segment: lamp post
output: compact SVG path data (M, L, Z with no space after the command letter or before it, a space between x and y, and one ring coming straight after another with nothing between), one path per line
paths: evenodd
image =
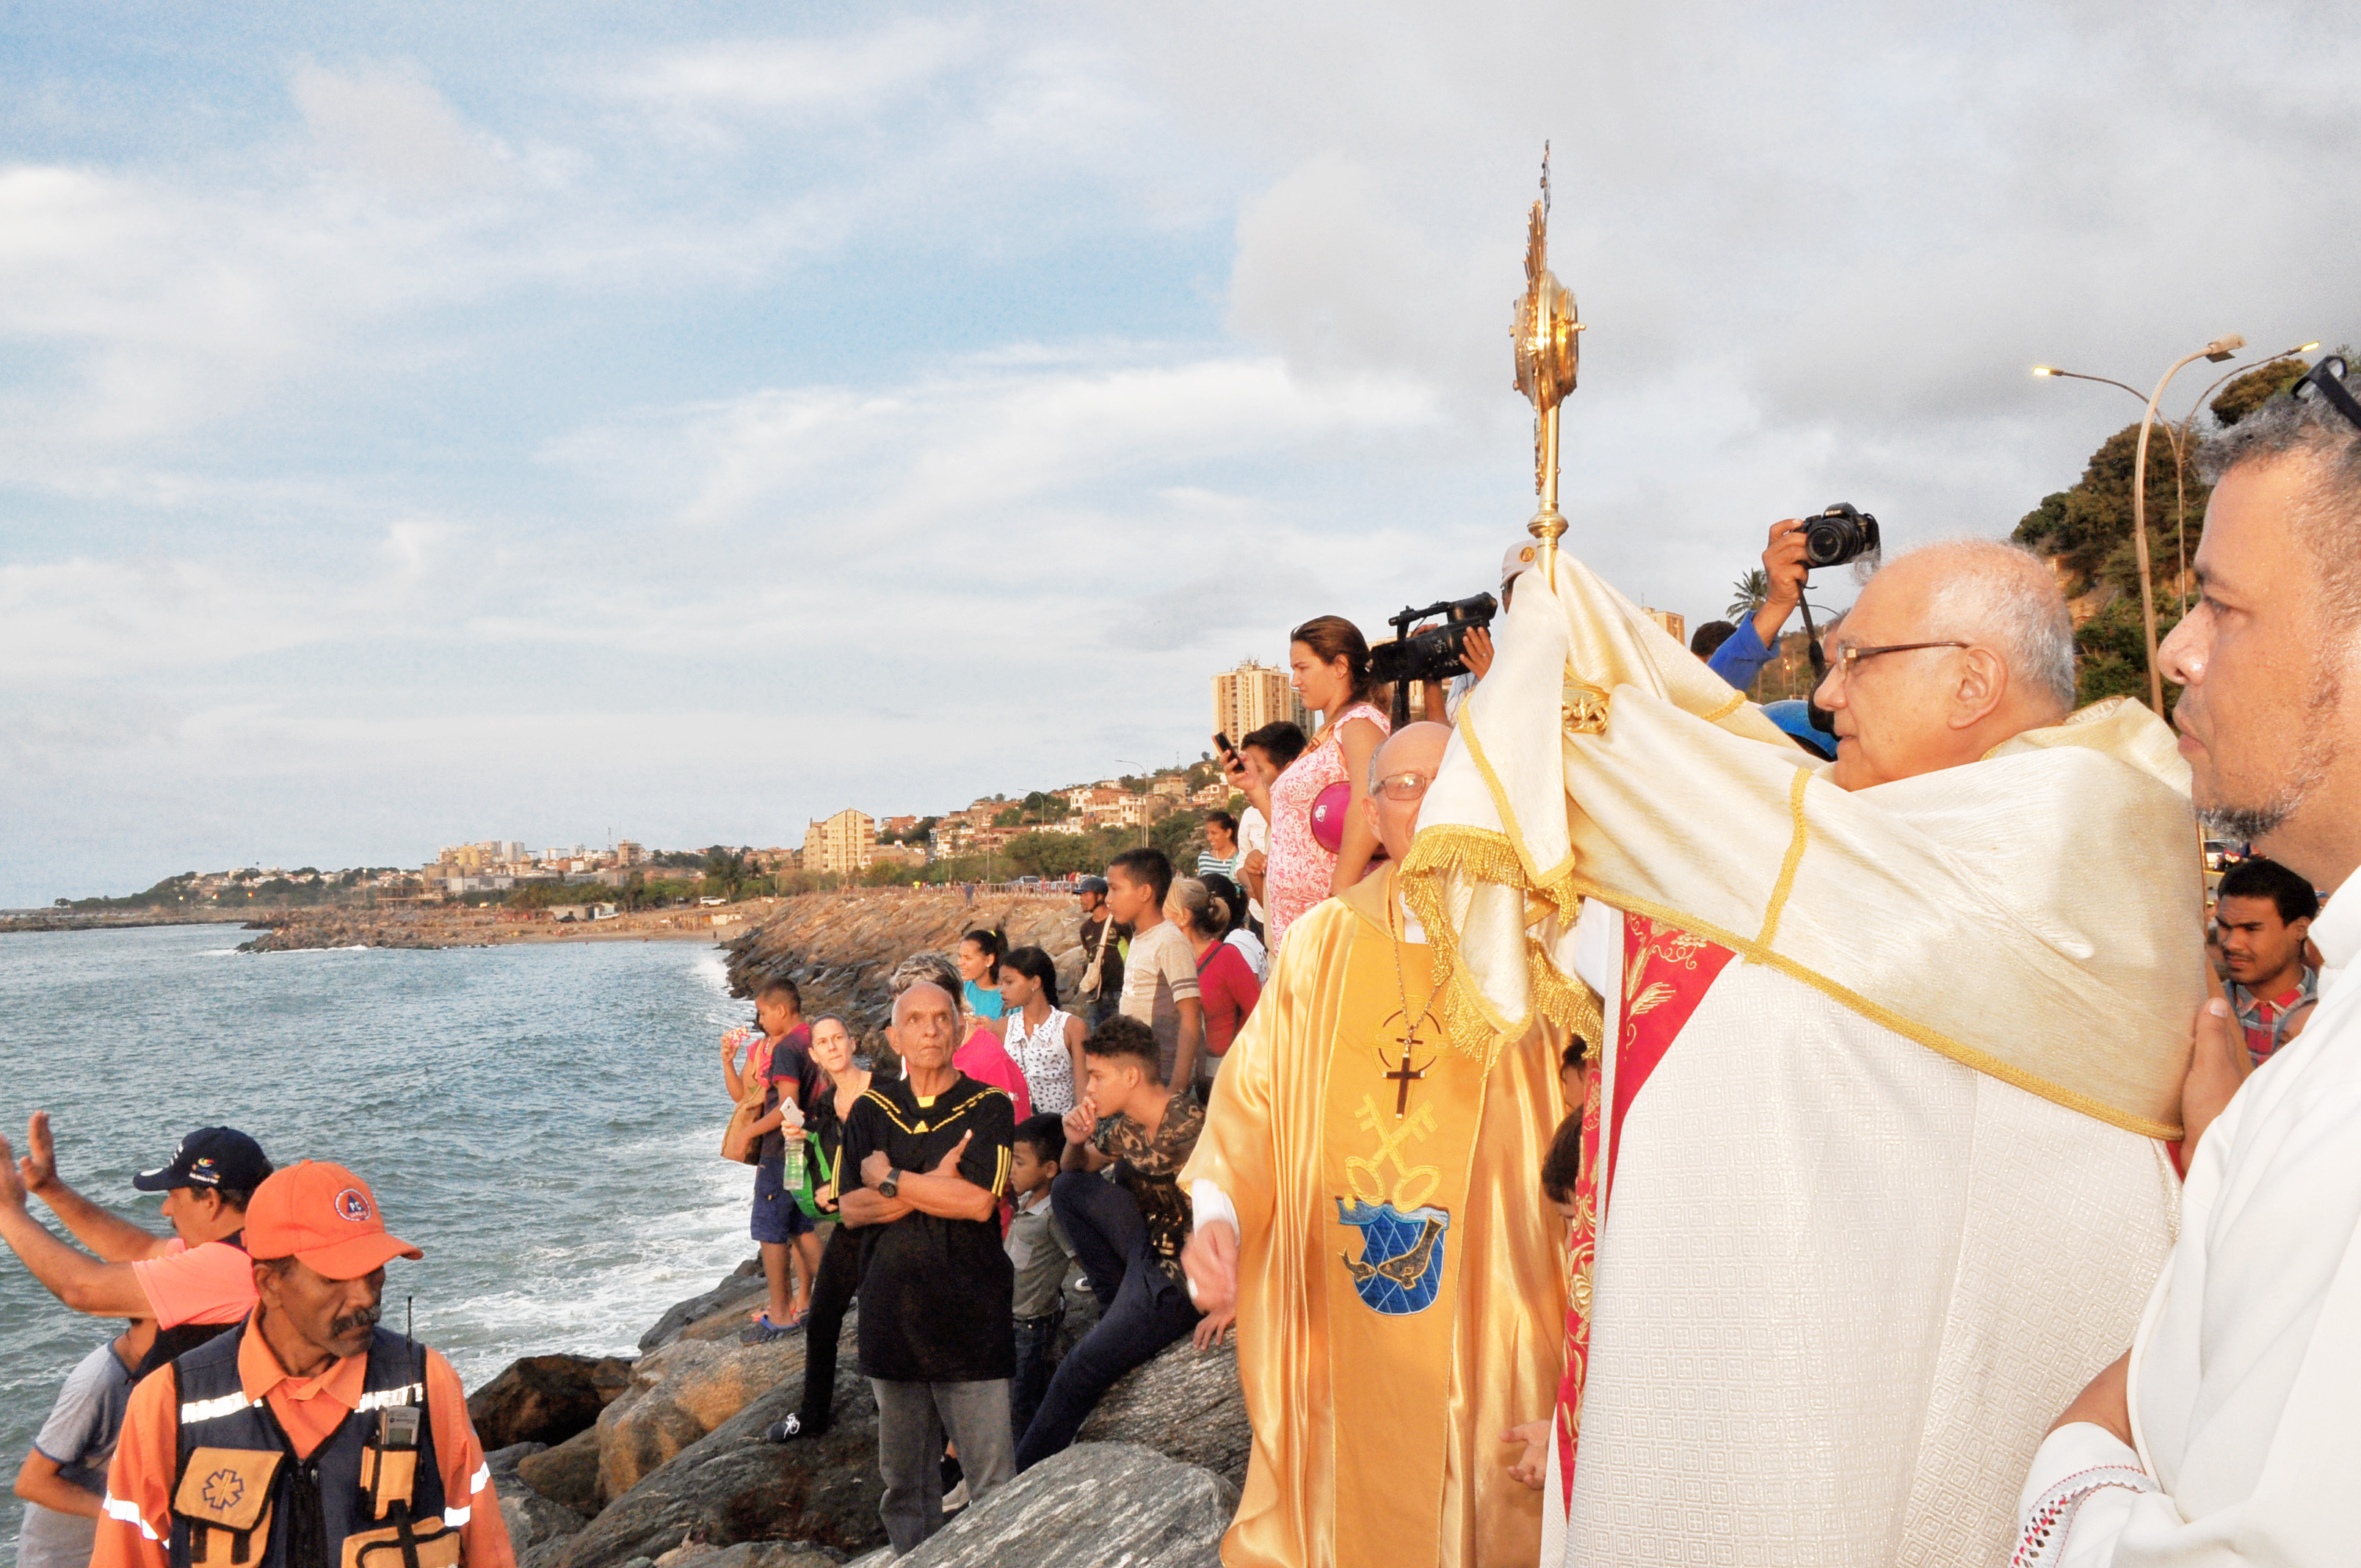
M2180 612L2186 614L2188 569L2185 538L2185 462L2197 415L2215 389L2235 377L2320 348L2320 341L2313 341L2268 356L2253 367L2242 367L2222 373L2192 400L2188 414L2176 425L2169 422L2165 426L2176 457L2176 512L2179 597ZM2035 366L2032 373L2037 377L2082 379L2114 386L2140 400L2140 392L2122 381L2047 366Z
M2169 383L2181 368L2202 357L2216 362L2227 360L2246 343L2242 335L2231 333L2173 362L2147 399L2136 455L2133 482L2134 538L2140 587L2146 654L2152 711L2164 718L2150 560L2145 524L2145 474L2147 448L2158 404ZM2050 367L2035 367L2036 376L2066 376L2123 387L2126 385L2110 378L2063 372Z

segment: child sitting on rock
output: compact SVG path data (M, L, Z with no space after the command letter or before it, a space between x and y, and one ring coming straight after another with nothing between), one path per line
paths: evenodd
M1193 1095L1166 1088L1158 1038L1147 1024L1120 1015L1103 1025L1083 1042L1087 1081L1081 1102L1064 1119L1063 1170L1052 1183L1052 1202L1101 1305L1101 1320L1061 1362L1016 1453L1019 1472L1067 1447L1108 1387L1200 1323L1178 1264L1192 1223L1191 1200L1178 1179L1203 1127L1204 1108ZM1229 1320L1205 1319L1199 1343L1209 1343Z
M1016 1368L1011 1393L1013 1439L1019 1442L1041 1403L1054 1369L1056 1340L1064 1319L1063 1280L1076 1251L1051 1207L1051 1185L1059 1173L1066 1142L1060 1116L1045 1113L1032 1117L1016 1128L1010 1174L1015 1210L1004 1244L1014 1270L1013 1310Z

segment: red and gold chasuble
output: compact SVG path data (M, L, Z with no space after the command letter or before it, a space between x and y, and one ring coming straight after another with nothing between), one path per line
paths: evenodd
M1596 1241L1611 1190L1614 1162L1625 1117L1641 1090L1733 955L1730 950L1649 917L1626 914L1624 921L1622 977L1618 1037L1614 1045L1612 1101L1602 1133L1602 1082L1609 1075L1604 1058L1588 1075L1584 1117L1582 1166L1576 1192L1576 1213L1570 1226L1565 1364L1555 1411L1563 1505L1570 1508L1587 1354Z

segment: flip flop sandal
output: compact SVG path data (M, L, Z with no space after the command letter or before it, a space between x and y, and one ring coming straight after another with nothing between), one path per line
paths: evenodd
M769 1320L766 1312L757 1318L753 1325L740 1333L740 1343L751 1345L767 1343L787 1335L791 1331L791 1326L783 1326Z

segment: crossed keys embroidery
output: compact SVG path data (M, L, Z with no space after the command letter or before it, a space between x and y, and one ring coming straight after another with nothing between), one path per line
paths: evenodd
M1394 1208L1406 1212L1421 1206L1440 1183L1441 1172L1437 1166L1409 1164L1402 1152L1413 1136L1422 1143L1436 1130L1436 1118L1433 1106L1422 1104L1401 1120L1386 1117L1371 1094L1365 1094L1356 1117L1360 1127L1377 1136L1378 1149L1369 1157L1348 1157L1345 1162L1347 1181L1356 1201L1372 1204L1390 1201ZM1397 1174L1390 1199L1387 1193L1384 1167L1389 1162Z
M1669 979L1650 980L1661 966L1696 971L1697 954L1709 945L1707 940L1651 918L1640 948L1626 968L1624 985L1624 1044L1631 1045L1636 1037L1636 1019L1675 997L1676 988Z

